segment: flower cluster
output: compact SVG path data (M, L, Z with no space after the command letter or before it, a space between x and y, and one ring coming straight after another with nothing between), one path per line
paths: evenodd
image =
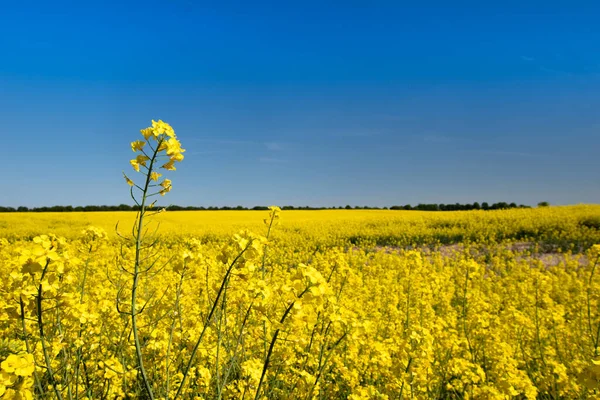
M136 157L130 161L131 166L136 172L140 172L146 176L146 187L150 181L158 182L162 175L161 173L155 171L157 163L162 163L161 168L168 171L172 171L176 170L175 163L183 160L185 151L176 136L174 129L168 124L161 120L157 121L152 120L152 126L145 128L140 131L145 140L138 140L131 143L131 148L133 152L138 153ZM171 180L167 179L163 179L158 185L160 188L159 193L163 196L171 190ZM136 183L124 174L124 176L128 184L133 187Z
M0 398L12 399L14 398L29 399L33 399L33 375L35 368L34 359L33 355L26 353L22 347L22 343L14 340L5 340L0 343L0 359L3 359L0 363Z

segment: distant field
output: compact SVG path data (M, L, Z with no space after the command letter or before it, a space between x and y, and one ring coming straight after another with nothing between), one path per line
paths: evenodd
M600 239L600 205L571 206L495 211L472 211L438 212L382 210L359 210L283 211L284 218L280 229L292 232L308 232L312 235L332 235L354 241L367 241L382 245L396 245L454 243L465 241L530 240L563 241L574 243L591 237ZM135 218L135 212L67 212L63 213L0 213L0 237L31 237L44 233L52 233L67 237L77 237L88 225L104 228L110 236L116 236L115 227L118 222L122 233L129 230ZM160 233L164 235L192 235L212 237L231 234L240 229L262 229L265 211L169 211L152 217L160 226Z
M42 232L52 232L66 236L77 235L79 231L90 225L101 227L110 233L114 232L117 221L123 227L130 227L135 218L135 212L71 212L67 213L0 213L0 236L38 234ZM178 211L165 213L152 217L161 224L161 233L200 234L210 232L233 232L239 228L259 227L263 225L265 211ZM285 211L286 219L285 223L292 225L306 223L315 223L343 221L357 221L395 219L418 219L427 213L380 210L328 210L326 211Z
M136 263L136 242L117 237L113 229L119 220L121 234L128 236L136 214L117 212L85 213L0 213L0 329L2 353L0 393L27 398L142 398L150 389L157 398L206 399L456 399L586 399L600 396L600 277L596 270L600 253L600 206L594 205L494 211L435 212L343 210L323 211L222 211L169 212L156 216L149 232L160 222L159 237L144 236ZM148 389L143 389L138 357L143 358Z

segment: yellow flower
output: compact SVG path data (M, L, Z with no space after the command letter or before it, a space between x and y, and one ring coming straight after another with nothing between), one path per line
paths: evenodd
M173 129L169 124L162 121L163 120L156 121L152 120L152 127L155 133L155 136L162 135L160 134L165 134L170 137L174 137L175 134Z
M160 142L160 144L157 149L157 152L163 151L167 149L168 147L167 142L164 140Z
M159 173L153 171L150 175L150 179L153 181L158 181L158 179L163 175Z
M23 264L21 272L24 273L34 274L38 272L41 272L43 268L39 261L29 260L24 264Z
M5 387L14 385L17 381L18 380L18 376L12 372L14 372L15 371L8 372L4 370L0 371L0 385Z
M136 159L137 163L141 165L146 166L146 162L150 160L150 158L142 154L141 154L136 157Z
M181 162L184 158L183 154L179 153L177 153L170 157L170 158L172 161Z
M147 140L154 135L154 132L152 128L150 127L147 128L143 129L142 128L141 132L145 139Z
M3 371L10 373L13 373L18 376L29 376L33 374L35 367L33 355L29 354L22 354L18 355L14 354L10 354L0 365Z
M181 145L179 141L175 137L171 137L166 143L167 148L165 152L169 155L173 155L175 154L184 152L185 150L181 148Z
M123 175L126 181L129 186L134 186L134 182L130 179L123 173ZM133 159L132 161L134 161Z
M147 142L139 140L137 141L131 142L131 147L134 152L142 150L146 143Z
M140 167L138 161L136 159L132 159L131 161L130 159L130 163L134 170L138 172L140 171Z
M170 187L172 186L171 182L173 182L169 179L165 179L164 181L160 183L160 187L161 186L164 188Z
M175 168L174 164L174 160L171 159L171 160L164 164L161 168L165 168L164 169L173 171L177 169Z
M161 182L160 186L164 187L163 188L159 193L163 196L170 191L172 187L171 182L171 180L167 179L166 179L162 182Z

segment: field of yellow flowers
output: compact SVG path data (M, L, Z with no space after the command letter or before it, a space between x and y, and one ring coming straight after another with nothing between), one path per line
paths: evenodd
M131 163L142 183L126 176L133 197L141 207L139 213L0 214L0 275L3 283L0 299L0 398L115 399L119 398L192 399L577 399L600 398L600 271L596 271L600 254L600 206L582 206L438 213L407 211L282 211L276 206L265 212L161 212L148 201L171 190L171 181L156 173L159 158L165 173L183 158L183 151L171 127L161 121L142 131L144 139L131 144L138 156Z

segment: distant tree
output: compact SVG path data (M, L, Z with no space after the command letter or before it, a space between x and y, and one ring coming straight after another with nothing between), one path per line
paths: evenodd
M506 209L509 208L508 204L505 202L497 202L499 203L494 203L491 207L491 209L498 210L502 209Z
M550 205L550 203L546 201L542 201L537 204L538 207L549 207Z
M390 207L362 206L332 206L328 207L316 206L296 206L289 205L281 207L284 210L317 210L340 209L373 210L387 209L394 210L448 211L467 210L493 210L515 208L532 208L523 204L519 205L513 202L509 204L505 202L500 202L489 205L486 201L481 204L475 202L472 204L462 204L458 203L452 204L421 203L414 207L409 204L403 206L399 205L394 205ZM94 205L78 206L74 207L70 205L64 206L60 205L36 207L29 208L25 206L20 206L17 208L0 206L0 212L70 212L74 211L83 212L126 211L138 211L140 206L136 205L118 204L120 205ZM249 208L239 205L235 207L227 206L218 207L210 206L206 208L202 206L186 206L172 205L168 207L169 211L181 211L185 210L189 211L202 210L249 210ZM253 206L250 210L268 210L267 206ZM538 207L546 207L550 205L548 202L539 202Z

